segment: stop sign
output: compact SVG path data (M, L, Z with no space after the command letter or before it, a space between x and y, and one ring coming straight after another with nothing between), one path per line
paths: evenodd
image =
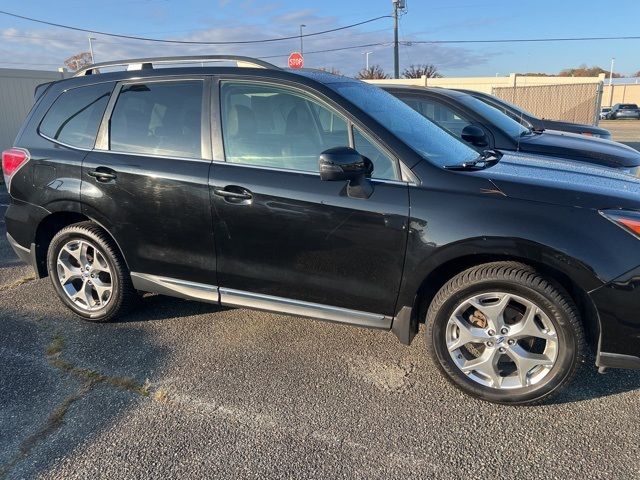
M288 64L289 68L295 69L299 69L303 68L304 64L304 59L302 54L298 52L295 52L291 53L288 59Z

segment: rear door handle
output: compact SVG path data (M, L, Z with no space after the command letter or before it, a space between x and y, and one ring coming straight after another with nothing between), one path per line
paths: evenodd
M94 178L99 182L105 183L116 179L117 177L116 173L112 170L106 167L98 167L94 170L91 170L87 172L88 175Z
M213 193L218 196L222 197L230 201L247 201L252 199L253 197L251 192L241 187L236 187L228 186L224 188L214 188ZM233 190L230 189L233 188Z

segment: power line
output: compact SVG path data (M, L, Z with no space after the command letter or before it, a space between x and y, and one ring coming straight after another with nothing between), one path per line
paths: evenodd
M282 41L286 40L299 39L300 35L276 38L257 40L235 41L223 41L213 42L197 41L157 39L104 32L55 23L24 16L0 10L0 14L33 22L66 29L105 36L135 40L165 43L178 44L207 45L228 45L251 44L274 42ZM302 37L310 37L343 30L359 26L390 17L388 14L341 27L302 35Z
M375 46L386 46L391 45L391 42L376 42L378 43L373 43L343 47L328 49L319 50L311 51L305 51L305 55L311 54L333 52L359 48L363 48ZM277 55L262 56L258 58L262 59L279 58L284 58L289 56L289 54L281 54Z
M513 43L536 42L552 42L575 41L615 40L636 40L640 39L640 36L612 36L608 37L571 37L549 38L508 39L473 40L427 40L403 41L402 43L409 46L413 44L458 44L481 43Z

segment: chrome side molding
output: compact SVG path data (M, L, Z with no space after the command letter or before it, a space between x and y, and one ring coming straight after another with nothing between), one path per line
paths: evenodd
M370 328L391 329L392 318L380 314L376 314L326 305L273 296L259 294L220 287L219 291L222 305L250 308L324 320L341 323L346 323Z
M212 303L220 303L220 298L217 286L210 285L187 281L171 278L135 272L131 272L131 277L134 288L138 290L176 297L192 300L197 300Z
M138 290L181 298L221 304L226 306L241 307L286 314L360 326L369 328L390 329L393 318L384 315L372 313L274 296L260 294L171 278L135 272L131 272L131 277L134 287Z

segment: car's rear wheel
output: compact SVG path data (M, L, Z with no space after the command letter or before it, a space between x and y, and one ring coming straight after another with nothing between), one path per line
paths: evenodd
M65 305L84 319L92 321L108 321L125 312L135 303L138 298L121 255L111 240L100 227L91 222L83 222L66 227L56 234L50 244L47 257L48 272L56 292Z
M477 266L463 272L446 283L436 295L427 314L427 343L433 357L449 379L465 392L491 402L507 404L534 404L542 402L555 394L573 378L583 358L584 346L584 334L575 305L564 289L526 265L512 262L499 262Z

